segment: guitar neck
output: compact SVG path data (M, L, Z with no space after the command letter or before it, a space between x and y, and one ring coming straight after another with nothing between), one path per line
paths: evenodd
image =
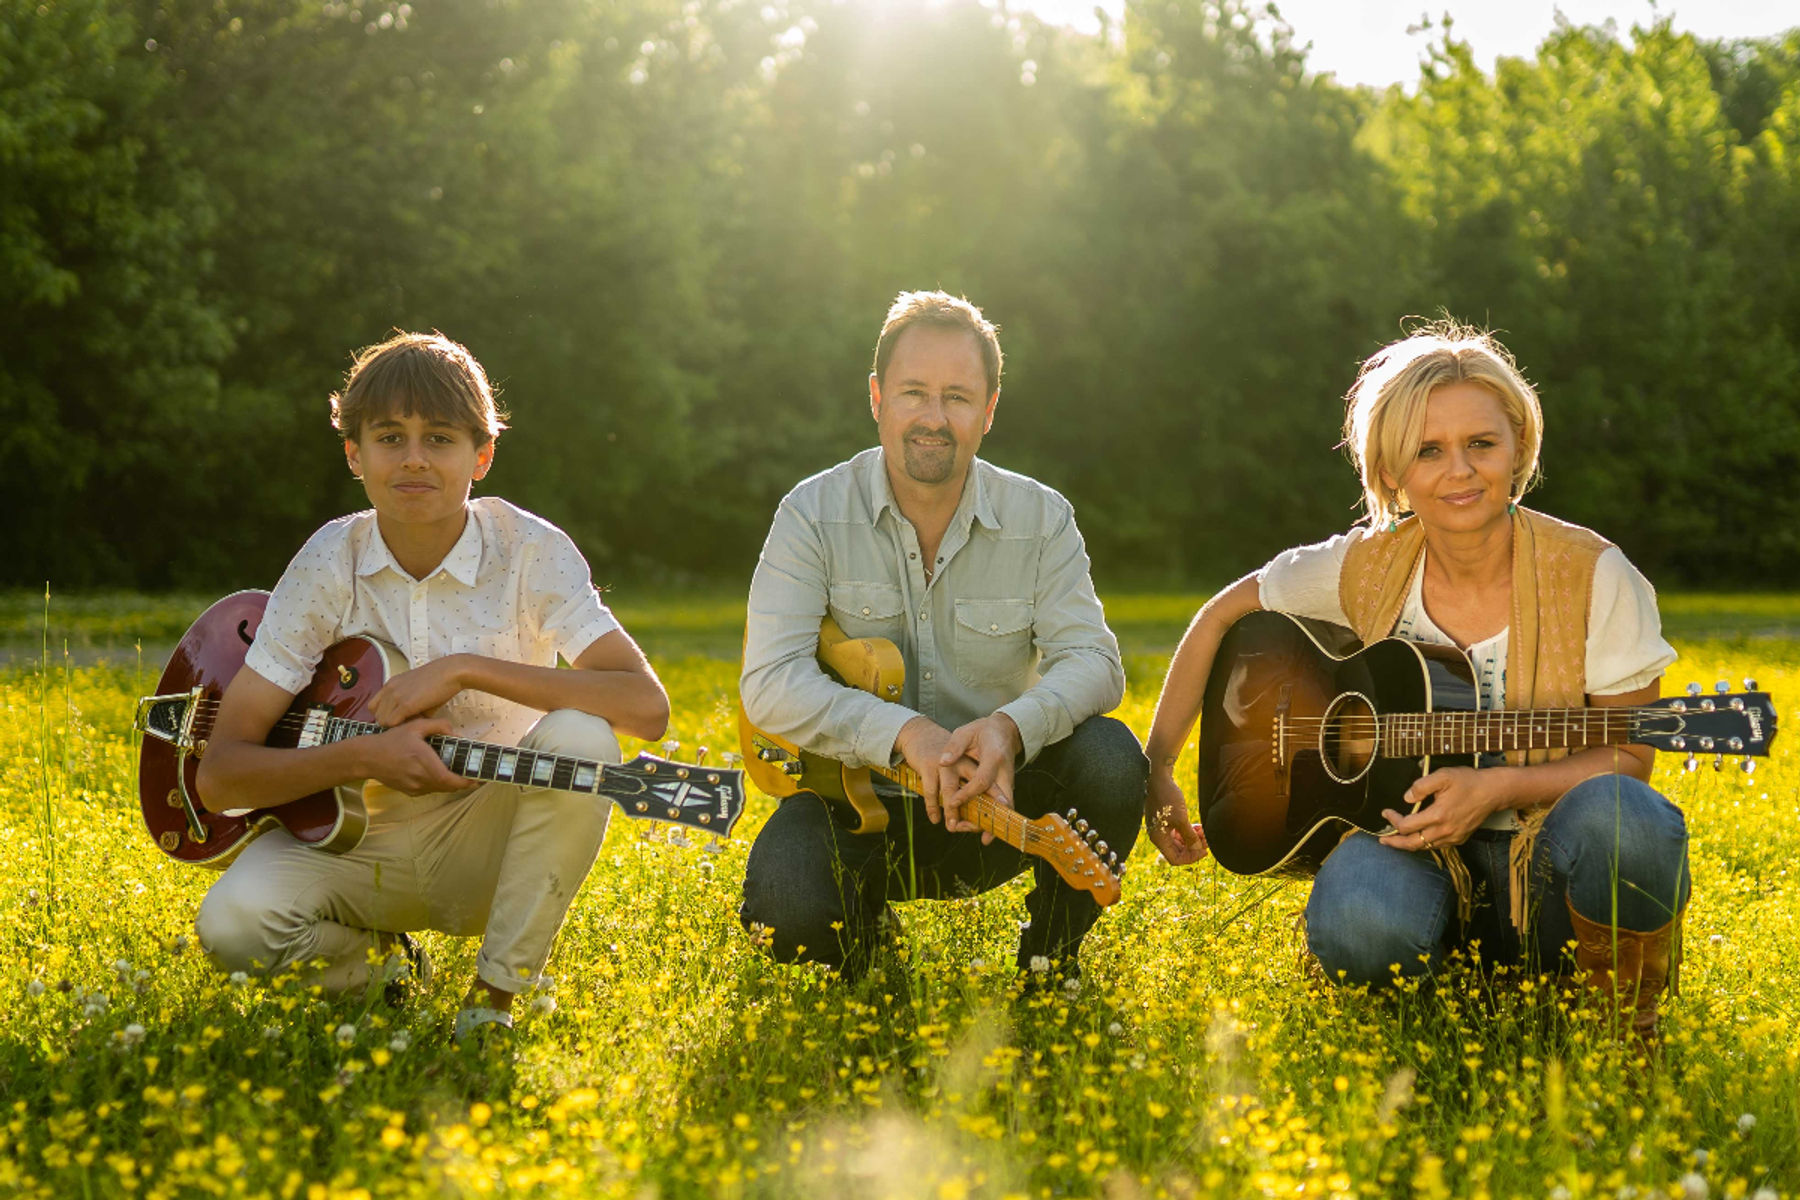
M1540 749L1572 749L1624 744L1637 739L1640 709L1613 707L1382 714L1379 726L1385 755L1401 757L1419 757L1432 754L1477 754Z
M605 794L607 764L597 761L434 734L426 739L450 771L465 778L538 787L595 795ZM335 718L329 724L325 740L334 742L384 731L382 725Z
M1013 809L996 801L988 793L983 793L964 803L961 810L963 817L984 832L991 833L1015 848L1026 849L1026 840L1029 822ZM898 766L889 768L871 767L873 772L915 793L922 793L920 775L905 763Z

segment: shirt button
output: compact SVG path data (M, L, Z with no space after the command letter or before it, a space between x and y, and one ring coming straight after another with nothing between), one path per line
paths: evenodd
M861 611L863 616L869 616L871 613L871 608L867 606L864 606Z
M997 632L998 628L997 623L990 625L990 632Z
M916 552L909 552L909 559L916 560L918 556Z
M929 621L929 610L922 610L920 614L920 621Z
M926 681L930 681L935 677L932 671L926 671L923 676Z

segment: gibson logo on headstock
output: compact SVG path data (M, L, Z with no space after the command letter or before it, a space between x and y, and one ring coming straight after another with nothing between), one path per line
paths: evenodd
M1749 721L1752 742L1763 742L1764 736L1762 715L1759 709L1750 707L1745 709L1745 715Z

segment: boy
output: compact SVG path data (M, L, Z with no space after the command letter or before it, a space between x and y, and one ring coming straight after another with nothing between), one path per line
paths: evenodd
M465 348L438 334L401 334L361 352L331 408L351 472L363 483L374 509L330 521L303 546L276 586L244 665L225 693L199 776L199 792L211 810L278 805L330 787L378 780L365 839L351 854L321 854L276 829L253 841L209 891L195 921L202 945L221 969L265 972L323 960L317 981L334 992L368 984L372 950L404 952L421 982L429 967L406 933L423 928L483 938L476 973L456 1020L457 1039L484 1023L510 1027L513 995L536 982L569 905L597 855L607 823L607 801L565 792L472 782L452 774L424 738L443 734L619 762L615 730L653 740L667 727L668 697L640 650L601 603L580 552L560 529L497 498L469 499L471 485L490 470L503 421L481 366ZM308 749L272 749L263 742L333 643L363 633L397 646L411 664L375 695L371 711L387 732ZM558 653L575 669L556 670Z

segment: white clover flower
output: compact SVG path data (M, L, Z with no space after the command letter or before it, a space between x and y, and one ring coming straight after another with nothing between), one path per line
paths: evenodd
M228 978L230 983L241 986L247 984L249 977L247 973L241 970L237 970L230 973Z
M1680 1181L1683 1196L1688 1200L1707 1200L1709 1193L1709 1186L1706 1180L1697 1172L1690 1172L1682 1177Z
M114 972L122 976L129 976L132 971L132 964L127 960L122 958L114 961L112 968Z
M1028 965L1030 971L1040 976L1048 973L1050 966L1048 958L1042 955L1035 955L1030 958Z
M262 1035L265 1040L273 1041L279 1039L283 1031L281 1026L272 1024L265 1026L262 1031Z
M1121 1036L1124 1032L1124 1028L1121 1023L1115 1021L1110 1023L1107 1029L1108 1034L1115 1038Z
M1704 1148L1696 1148L1692 1153L1692 1159L1693 1165L1697 1168L1704 1168L1708 1163L1710 1156L1710 1152Z
M1722 934L1715 933L1710 936L1708 940L1710 945L1717 946L1723 944L1725 939Z
M544 992L534 997L530 1005L530 1009L533 1013L548 1014L556 1011L557 1003L554 995Z
M1569 1190L1563 1185L1558 1185L1549 1192L1548 1200L1569 1200L1570 1194Z
M1780 1200L1779 1194L1773 1188L1763 1187L1752 1194L1751 1200Z
M144 1040L146 1033L145 1027L137 1023L131 1023L124 1027L120 1034L121 1041L127 1046L134 1046L139 1044Z
M33 998L42 996L46 990L44 983L39 979L34 978L27 983L26 987L27 995Z
M389 1050L396 1053L404 1052L410 1046L410 1031L400 1028L388 1042Z
M353 1024L346 1023L339 1026L333 1035L340 1045L347 1046L354 1042L357 1032L357 1027Z
M1637 1195L1637 1190L1634 1185L1624 1184L1617 1189L1616 1196L1617 1200L1634 1200Z
M83 1002L84 1015L94 1016L105 1012L109 1002L106 993L96 991L85 994Z
M1737 1127L1740 1132L1748 1133L1754 1129L1757 1123L1757 1119L1754 1114L1745 1112L1739 1116L1736 1123Z

